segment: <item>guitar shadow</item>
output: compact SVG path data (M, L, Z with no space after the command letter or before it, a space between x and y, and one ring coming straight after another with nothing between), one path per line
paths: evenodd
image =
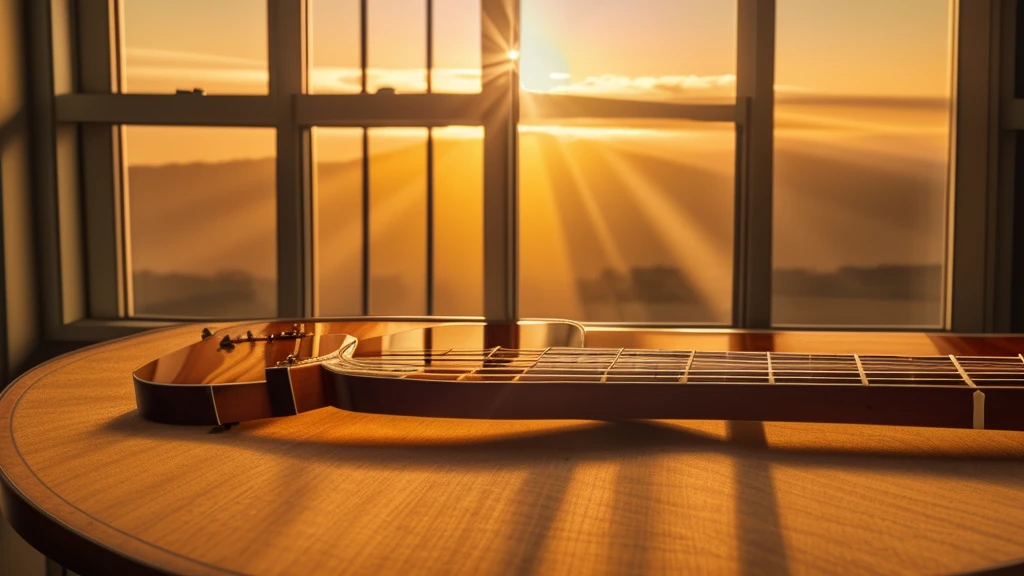
M209 434L209 427L186 427L157 424L143 420L134 409L109 421L104 429L114 435L213 445L229 445L237 449L302 461L314 461L415 471L478 471L525 470L525 477L510 500L521 504L506 530L515 536L508 547L504 564L512 574L535 573L571 483L574 470L582 464L619 462L614 484L610 538L614 548L606 551L605 564L618 573L647 573L652 571L650 543L645 541L659 512L654 486L658 456L686 453L725 456L731 458L738 560L742 573L784 573L789 570L772 468L778 466L948 478L1015 487L1024 473L1024 445L1000 443L968 451L950 443L921 448L889 449L846 448L812 443L798 447L771 446L761 422L729 422L725 438L667 422L653 421L567 423L563 426L508 434L459 438L458 434L416 439L368 437L365 431L344 437L344 428L365 418L381 417L317 411L292 418L243 423L222 434ZM275 512L278 523L288 523L297 511L285 508ZM303 490L291 477L281 482L292 493Z

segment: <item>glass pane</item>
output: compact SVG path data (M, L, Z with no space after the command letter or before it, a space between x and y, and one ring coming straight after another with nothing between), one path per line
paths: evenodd
M367 92L374 93L383 89L392 89L399 93L422 92L426 91L426 2L422 0L372 0L368 4Z
M520 126L520 304L523 317L560 317L586 321L730 323L731 319L735 131L732 125L661 120L625 127L621 121L604 125L594 121L580 121L571 126Z
M146 93L174 93L177 89L192 90L199 87L209 94L268 94L267 21L266 0L220 0L213 2L206 0L123 0L124 39L127 92Z
M309 92L314 93L359 93L361 89L361 46L360 29L361 25L360 0L310 0L308 19L309 50L308 59L310 69L309 80Z
M315 184L316 244L314 252L318 282L316 299L318 315L329 316L362 315L362 233L362 195L363 181L362 160L363 128L315 128L313 134L315 153Z
M456 93L475 93L481 91L481 0L433 0L433 54L432 87L433 92Z
M479 127L447 127L433 130L434 151L434 313L440 315L483 316L483 129Z
M240 317L271 317L277 313L276 284L277 272L275 130L267 128L228 128L125 126L130 261L135 316Z
M775 133L773 321L778 324L936 326L942 323L942 289L945 246L950 107L950 0L857 0L779 0L778 9Z
M591 0L521 0L522 24L520 70L522 87L529 91L635 99L692 102L732 102L735 94L736 42L736 1L704 0L637 2L595 2ZM523 105L525 114L529 94L524 94Z
M427 130L423 128L371 128L369 132L370 220L370 315L421 315L426 313L426 192Z

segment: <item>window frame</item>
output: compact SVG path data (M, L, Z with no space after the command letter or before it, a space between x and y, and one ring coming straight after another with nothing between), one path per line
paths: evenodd
M34 156L44 324L49 339L93 341L180 322L131 318L128 224L122 189L126 176L119 149L125 125L260 126L277 129L278 317L308 317L316 314L313 157L312 130L318 126L384 127L482 126L484 130L484 318L500 322L518 318L518 221L517 184L518 72L508 64L508 51L519 46L518 0L481 0L482 90L474 94L308 94L307 87L307 1L267 0L269 93L259 96L118 94L124 74L118 38L122 0L89 1L54 0L29 3L30 35L32 39ZM1006 238L1012 239L1013 143L1007 135L1024 128L1024 101L1012 98L1016 2L1009 0L950 0L953 44L953 98L944 323L942 329L960 332L1008 331L1012 266ZM670 117L735 123L737 138L735 183L733 328L771 329L773 136L776 0L737 0L737 93L734 105L681 105L558 95L538 95L553 103L568 103L590 117ZM363 64L366 68L366 1L362 0ZM431 63L431 1L428 5L427 61Z

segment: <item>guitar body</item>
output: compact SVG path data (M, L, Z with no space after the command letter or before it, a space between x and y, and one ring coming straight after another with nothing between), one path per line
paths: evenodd
M216 425L296 414L327 407L357 412L428 417L496 419L574 419L593 420L678 419L810 422L1024 430L1024 357L989 340L976 340L967 354L944 353L939 344L926 354L860 354L853 345L844 353L822 353L811 346L790 351L726 352L685 347L685 340L663 341L658 347L601 347L580 324L562 320L525 320L511 326L469 322L411 326L376 323L284 322L232 326L140 368L133 374L139 412L148 419L173 424Z

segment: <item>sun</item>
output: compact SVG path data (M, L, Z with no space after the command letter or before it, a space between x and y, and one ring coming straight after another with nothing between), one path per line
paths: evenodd
M569 83L571 70L560 50L542 34L524 28L519 53L519 61L520 81L523 89L533 91L546 92Z

